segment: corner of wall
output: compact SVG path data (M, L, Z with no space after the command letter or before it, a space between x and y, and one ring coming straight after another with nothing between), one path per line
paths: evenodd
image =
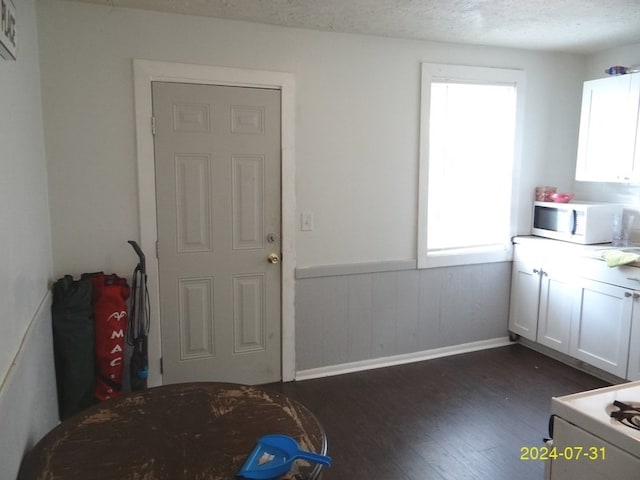
M42 301L24 337L19 350L6 376L0 383L0 439L0 479L12 479L17 477L24 454L58 422L58 415L55 370L53 360L53 346L51 324L51 294L48 292Z

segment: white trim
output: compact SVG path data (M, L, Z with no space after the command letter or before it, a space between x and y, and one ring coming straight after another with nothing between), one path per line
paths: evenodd
M157 239L153 140L150 123L152 114L151 81L156 81L277 88L281 91L282 137L282 299L282 381L292 381L295 376L295 271L296 260L295 239L295 212L296 208L295 185L294 137L295 117L295 76L289 73L133 59L139 200L140 228L140 247L147 252L155 252L155 243ZM151 329L149 349L150 369L149 386L158 385L163 381L158 368L161 355L159 304L158 264L156 255L147 255L148 284L151 298Z
M7 370L0 379L0 400L5 390L5 386L9 384L16 368L21 362L24 352L26 342L31 338L32 332L37 326L36 324L41 321L51 322L52 291L48 290L43 297L40 302L33 317L31 319L23 336L20 341L17 352L15 354Z
M458 249L447 254L428 251L427 246L429 143L431 84L434 79L442 81L477 81L490 83L499 82L507 84L515 84L517 89L516 108L516 120L514 144L514 162L512 168L512 187L520 176L521 164L522 140L524 125L525 82L526 76L524 70L487 67L423 63L421 69L421 85L419 147L419 179L418 202L417 264L419 269L446 266L507 261L512 260L512 248L508 238L505 239L505 250L500 249L485 253L472 250ZM512 188L511 199L510 237L517 233L520 198L516 189Z
M415 260L399 260L395 261L387 261L328 265L321 265L296 268L296 279L301 279L361 274L413 270L417 269L417 265Z
M509 245L497 245L485 248L481 247L458 248L439 251L432 251L428 253L427 268L467 265L474 264L494 263L499 262L511 261L513 257L513 250L511 242Z
M411 363L464 353L506 346L512 344L508 337L499 337L495 338L457 345L438 348L424 351L366 360L304 370L296 372L296 381L326 377L380 368Z

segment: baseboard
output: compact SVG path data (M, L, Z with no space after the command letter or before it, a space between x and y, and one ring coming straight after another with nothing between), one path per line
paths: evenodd
M518 343L530 349L554 359L560 362L582 371L612 384L618 384L627 382L628 380L618 377L610 373L588 364L575 358L554 350L538 343L519 337Z
M456 345L398 355L365 360L303 370L297 371L295 377L296 381L332 376L380 368L411 363L464 353L505 346L512 344L507 336Z

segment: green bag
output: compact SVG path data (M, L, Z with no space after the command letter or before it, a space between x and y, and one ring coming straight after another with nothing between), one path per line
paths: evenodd
M60 420L64 420L87 407L94 404L95 366L94 343L94 322L92 308L92 288L90 279L81 279L75 282L72 276L66 275L54 283L53 287L52 320L55 366Z

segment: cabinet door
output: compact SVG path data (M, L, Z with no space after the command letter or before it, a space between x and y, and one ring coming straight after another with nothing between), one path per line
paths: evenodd
M634 121L636 126L635 141L635 148L633 164L632 180L637 182L640 178L640 73L631 74L631 98L630 102L635 108L635 119Z
M569 346L571 323L572 307L579 291L575 284L575 278L561 275L551 270L544 269L541 279L537 341L548 347L566 354L569 354Z
M640 296L639 292L633 292L633 308L631 332L629 346L629 357L628 368L626 378L633 381L640 380L640 304L639 300Z
M535 342L537 334L538 314L538 308L540 289L540 267L536 267L534 264L522 261L513 261L510 307L509 322L509 331L510 331Z
M563 457L549 460L546 464L546 478L552 480L601 480L605 479L626 480L637 480L640 469L640 459L586 431L581 429L559 417L554 417L554 432L553 445L557 453Z
M589 81L584 83L579 135L576 175L576 180L587 181L629 181L632 174L638 103L637 91L632 91L632 75L622 75Z
M570 355L603 370L624 378L627 372L629 341L633 303L633 294L625 288L583 279L580 283L580 291L572 313L570 348Z

